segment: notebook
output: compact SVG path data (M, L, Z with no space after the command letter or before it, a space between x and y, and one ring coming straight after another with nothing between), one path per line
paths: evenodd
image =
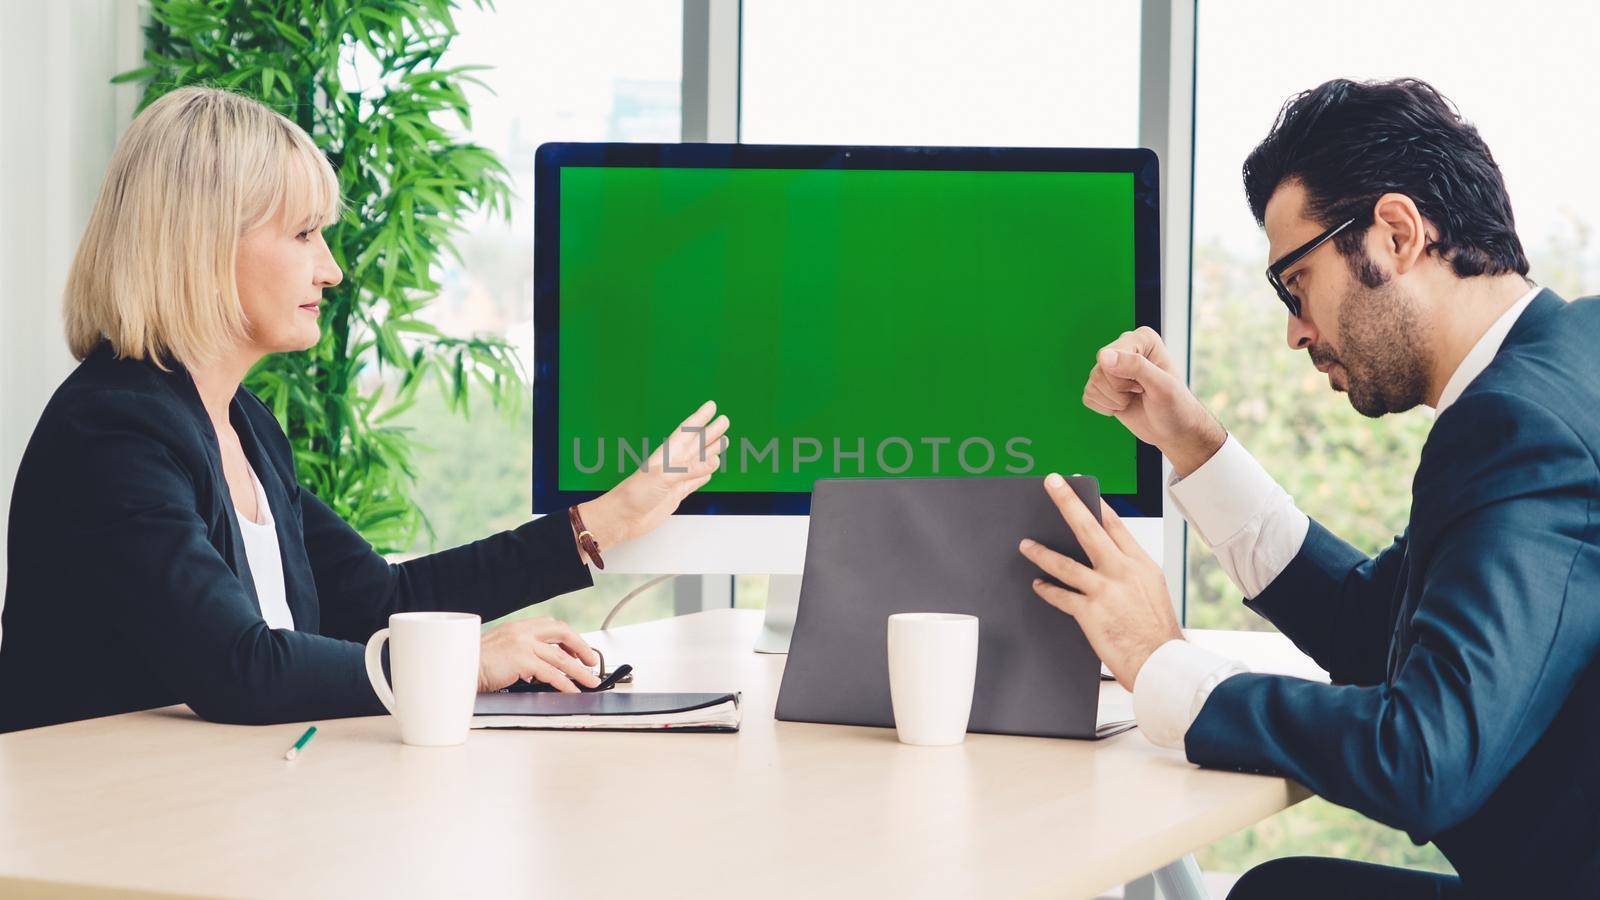
M740 694L614 691L591 693L488 693L477 695L472 722L472 728L505 728L577 730L636 731L736 732L741 722Z

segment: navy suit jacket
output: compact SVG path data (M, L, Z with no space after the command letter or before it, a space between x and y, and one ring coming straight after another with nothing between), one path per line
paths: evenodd
M296 479L290 444L270 411L243 388L231 402L230 418L273 511L294 630L271 630L262 617L212 425L189 375L181 367L167 373L146 362L115 358L104 343L62 383L40 418L19 467L9 522L9 564L0 648L0 732L179 703L211 721L265 723L384 713L365 673L363 643L395 612L414 610L466 611L489 618L592 583L564 515L552 515L468 545L392 565Z
M1406 831L1417 842L1435 841L1473 895L1600 896L1600 544L1600 298L1566 303L1548 289L1537 295L1511 329L1492 363L1434 423L1414 477L1410 525L1392 545L1371 559L1314 522L1299 553L1269 587L1246 604L1270 620L1332 675L1333 685L1259 674L1236 675L1216 686L1186 736L1186 755L1198 765L1286 774L1329 800Z

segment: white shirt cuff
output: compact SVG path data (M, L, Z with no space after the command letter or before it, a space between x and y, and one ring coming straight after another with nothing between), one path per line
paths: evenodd
M1246 597L1256 597L1288 566L1303 544L1311 521L1250 453L1231 435L1212 457L1186 477L1169 479L1168 490L1175 506L1211 548L1225 572Z
M1168 491L1181 510L1208 545L1215 546L1225 542L1261 513L1282 489L1231 433L1216 453L1186 477L1180 478L1173 472Z
M1215 687L1228 677L1250 671L1241 662L1201 648L1187 641L1173 639L1162 645L1147 659L1136 678L1133 695L1133 708L1140 729L1148 739L1159 746L1182 751L1186 734Z

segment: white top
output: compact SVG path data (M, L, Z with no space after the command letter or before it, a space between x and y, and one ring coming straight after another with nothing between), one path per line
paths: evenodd
M1292 498L1231 434L1219 451L1186 478L1169 480L1169 497L1212 550L1229 579L1248 599L1257 596L1284 570L1299 551L1309 528L1309 517L1296 506ZM1183 750L1184 737L1217 683L1249 669L1237 661L1174 639L1154 651L1136 678L1133 705L1142 732L1157 745ZM1542 288L1531 287L1487 329L1458 366L1442 391L1434 415L1444 412L1490 364L1513 325Z
M272 512L261 484L247 461L246 465L257 500L258 508L266 521L260 524L251 521L242 511L235 509L262 614L269 628L293 630L294 624L291 612L287 604L281 553Z

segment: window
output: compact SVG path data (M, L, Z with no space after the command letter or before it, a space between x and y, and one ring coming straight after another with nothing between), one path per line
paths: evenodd
M1593 155L1584 150L1600 137L1600 102L1579 87L1589 81L1584 58L1600 37L1600 22L1582 2L1538 4L1510 12L1502 3L1438 1L1398 6L1369 0L1291 8L1264 0L1199 3L1196 83L1192 340L1192 383L1199 396L1312 516L1368 553L1387 545L1409 519L1411 478L1432 420L1424 409L1372 421L1359 416L1301 354L1287 350L1283 309L1262 277L1267 241L1248 212L1239 172L1245 156L1267 132L1284 100L1333 77L1368 79L1416 76L1433 84L1477 125L1503 170L1535 280L1573 298L1587 287L1597 259L1591 236L1600 199ZM1294 853L1333 854L1385 863L1448 868L1433 847L1414 848L1405 836L1316 799L1215 846L1199 859L1205 868L1241 871L1261 859ZM1207 548L1190 533L1187 624L1204 628L1270 628L1244 607Z
M956 0L888 0L867 4L841 0L793 3L776 0L744 0L741 58L740 140L752 143L787 143L1012 146L1132 146L1137 144L1139 13L1138 3L1065 4L1043 0L1010 0L978 4Z
M511 173L516 194L510 222L480 216L457 240L461 261L451 260L440 275L443 292L427 309L432 322L447 333L461 335L489 333L507 338L519 347L526 370L532 372L533 260L533 163L536 147L551 140L677 141L680 133L681 3L671 2L585 3L580 0L548 0L538 3L503 3L492 9L465 4L454 13L459 35L451 42L450 65L475 64L492 67L477 74L494 92L468 87L472 113L470 139L495 151ZM400 422L415 429L418 472L417 497L435 532L414 548L421 553L458 545L527 521L531 507L531 404L526 402L512 416L478 404L467 427L447 409L438 392L425 391ZM645 578L599 574L594 588L531 607L524 614L561 617L581 631L597 628L614 601ZM618 623L672 614L672 591L656 588L630 605Z

